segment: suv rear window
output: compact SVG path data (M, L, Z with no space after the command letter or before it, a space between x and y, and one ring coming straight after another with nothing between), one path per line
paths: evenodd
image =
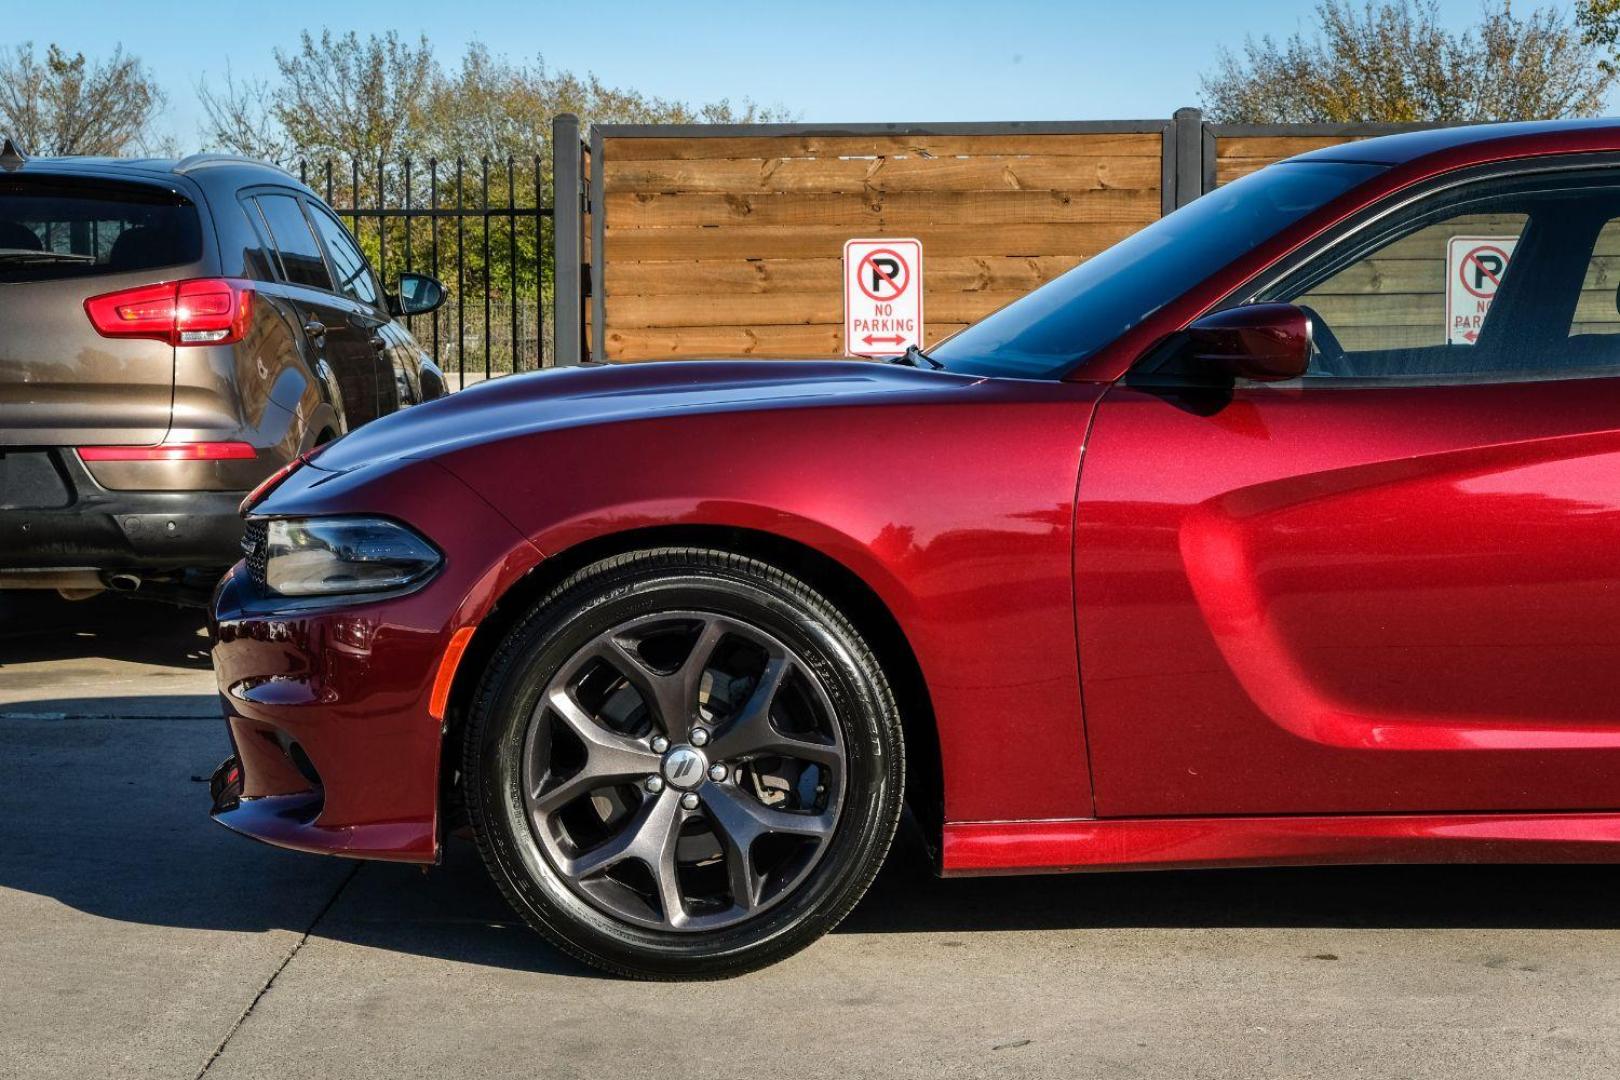
M11 176L0 178L0 283L86 277L151 269L195 262L201 257L201 229L196 207L181 194L148 185L72 178Z

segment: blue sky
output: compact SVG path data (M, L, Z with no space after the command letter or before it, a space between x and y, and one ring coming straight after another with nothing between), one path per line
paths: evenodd
M273 71L272 48L293 46L301 28L425 33L448 64L474 39L516 59L544 55L551 67L595 72L609 82L664 96L699 101L728 97L788 106L807 121L908 121L1131 118L1159 117L1198 101L1198 75L1212 65L1217 45L1239 46L1246 34L1286 34L1310 24L1311 0L1223 0L1105 3L1010 0L856 3L839 0L741 5L650 3L639 0L580 0L565 4L487 0L423 3L408 0L282 0L248 3L178 0L143 5L105 0L5 0L5 40L51 42L96 56L122 44L150 64L170 96L161 128L189 147L195 140L200 113L193 88L203 75L263 76ZM1464 25L1475 20L1480 0L1441 0L1442 13Z

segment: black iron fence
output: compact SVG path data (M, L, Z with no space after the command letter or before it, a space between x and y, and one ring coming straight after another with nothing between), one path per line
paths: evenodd
M430 273L447 284L450 298L437 312L408 320L413 334L458 387L478 378L554 365L549 297L555 287L552 254L549 162L539 154L504 159L300 161L297 173L346 220L390 291L402 271Z

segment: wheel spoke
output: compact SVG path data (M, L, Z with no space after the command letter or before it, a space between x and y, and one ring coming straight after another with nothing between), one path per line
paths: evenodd
M740 760L767 754L783 756L829 766L842 762L842 753L836 744L782 732L770 720L771 709L787 678L794 669L794 662L786 656L772 656L768 661L754 689L736 714L717 731L711 745L713 756L729 760Z
M704 621L685 660L674 672L660 672L652 669L629 647L612 635L605 636L598 642L598 655L628 679L638 692L668 738L675 742L684 742L697 715L702 676L727 627L721 620L711 618Z
M716 832L727 846L746 856L759 838L769 834L782 834L823 840L833 830L834 816L831 812L805 813L779 810L764 806L750 794L733 784L706 784L699 792Z
M556 687L547 695L543 707L557 717L583 743L587 756L584 766L565 780L551 785L536 784L530 788L541 812L549 813L589 790L650 775L658 771L660 759L650 748L631 738L609 730L596 721L564 687Z
M610 869L626 859L640 860L657 879L665 863L673 864L673 853L681 819L678 797L667 789L663 794L645 797L640 806L611 838L566 862L563 871L576 879L589 877Z

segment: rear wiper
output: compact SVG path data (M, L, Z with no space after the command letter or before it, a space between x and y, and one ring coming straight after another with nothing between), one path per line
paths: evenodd
M96 262L95 257L90 255L64 253L26 249L8 249L0 248L0 262L9 263L35 263L39 264L60 263L71 263L82 264Z
M926 367L935 370L941 370L945 367L943 363L931 357L914 344L907 347L906 351L901 355L887 358L887 362L898 365L920 368Z

